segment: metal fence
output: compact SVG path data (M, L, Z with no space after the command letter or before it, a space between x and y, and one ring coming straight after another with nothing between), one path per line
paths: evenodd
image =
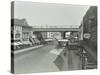
M36 25L34 26L32 27L34 28L79 28L79 25Z

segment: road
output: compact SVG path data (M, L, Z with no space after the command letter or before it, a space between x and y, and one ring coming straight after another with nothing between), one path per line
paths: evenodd
M21 73L19 74L24 73L29 73L44 72L51 72L60 71L75 70L79 70L80 68L79 66L80 62L79 57L75 55L75 51L70 51L66 48L56 48L56 45L48 45L46 46L45 46L35 50L32 50L25 52L17 54L15 54L14 65L15 69L15 73L18 73L16 74ZM60 50L64 51L62 50L66 49L67 54L64 58L63 56L64 64L60 66L62 66L62 67L60 70L58 67L54 62L58 56L57 51L62 51ZM58 63L60 63L59 61Z

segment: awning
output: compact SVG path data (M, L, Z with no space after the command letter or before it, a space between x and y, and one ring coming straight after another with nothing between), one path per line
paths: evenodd
M33 34L32 38L36 38L35 34L34 36Z
M20 45L16 42L12 42L14 43L10 43L15 46Z
M54 39L45 39L45 41L52 41Z
M57 41L64 42L68 42L70 40L66 39L62 39Z
M30 44L32 43L28 41L24 41L21 43L26 44Z
M40 43L40 41L38 39L34 38L35 43Z
M22 45L24 44L20 42L16 42L20 45Z

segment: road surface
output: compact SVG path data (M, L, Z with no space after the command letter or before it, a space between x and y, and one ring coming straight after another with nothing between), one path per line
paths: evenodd
M43 72L51 72L60 71L75 70L79 70L80 68L79 66L80 62L79 58L75 53L75 51L71 50L73 51L70 51L66 48L56 48L56 45L46 45L48 46L44 46L38 49L34 50L29 50L29 51L17 54L15 54L14 63L15 73L28 73ZM60 50L64 51L62 50L66 49L66 56L63 57L64 63L65 64L61 65L62 67L60 70L58 67L54 62L58 56L57 51L62 51ZM60 63L59 61L58 63Z

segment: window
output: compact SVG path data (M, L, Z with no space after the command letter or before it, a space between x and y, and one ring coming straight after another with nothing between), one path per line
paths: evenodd
M20 34L15 34L15 38L20 38Z

